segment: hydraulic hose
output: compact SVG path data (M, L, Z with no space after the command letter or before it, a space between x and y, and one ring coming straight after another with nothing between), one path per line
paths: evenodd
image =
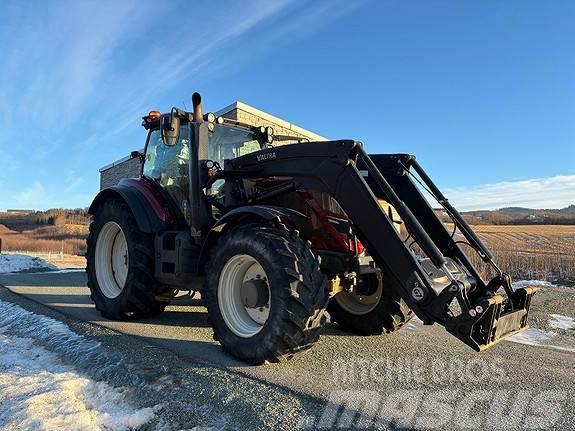
M390 204L394 206L402 219L405 223L409 231L416 240L418 244L438 269L442 268L446 263L446 259L405 203L401 200L373 162L362 148L358 148L358 155L364 163L371 178L381 190L386 197Z

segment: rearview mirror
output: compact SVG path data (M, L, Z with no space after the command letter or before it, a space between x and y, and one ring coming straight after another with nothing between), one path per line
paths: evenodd
M180 128L180 119L178 115L172 110L169 116L163 116L160 123L160 127L161 135L163 143L167 146L174 146L178 143Z

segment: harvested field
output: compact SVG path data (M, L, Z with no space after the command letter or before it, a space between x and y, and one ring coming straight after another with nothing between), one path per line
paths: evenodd
M57 253L69 255L85 255L85 239L87 235L90 219L85 210L79 209L74 210L60 209L53 209L48 211L14 212L0 212L0 237L2 241L2 250L10 252L23 252L28 254L47 253Z
M575 225L485 225L471 226L494 253L496 261L503 270L510 273L514 279L540 279L571 286L575 286ZM83 256L85 252L85 239L87 235L89 218L83 214L70 214L60 210L24 215L16 215L0 213L0 236L3 250L9 252L18 252L35 255L49 253L57 255L40 255L60 267L82 267L86 264ZM479 268L483 275L490 276L489 270L469 247L462 245L473 263ZM73 263L71 256L79 256ZM447 225L448 230L452 230L452 225ZM62 255L68 256L62 259Z
M495 260L503 270L509 272L514 278L539 279L552 281L566 285L575 285L575 226L567 225L476 225L472 226L489 248L494 252ZM469 254L473 262L483 268L478 257L471 250ZM464 246L466 251L471 249Z
M569 254L573 255L575 251L575 226L559 225L545 225L539 226L535 225L515 226L510 225L506 226L500 225L477 225L472 227L478 233L481 238L490 244L496 249L502 251L513 251L520 250L525 253L550 254Z
M11 252L20 251L25 251L37 253L60 253L72 255L83 255L85 252L85 240L88 231L88 227L84 225L73 225L47 226L34 229L19 231L10 229L0 223L0 238L2 238L2 250Z

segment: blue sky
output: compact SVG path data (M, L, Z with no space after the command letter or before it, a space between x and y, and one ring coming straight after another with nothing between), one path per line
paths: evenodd
M109 1L4 1L0 18L0 39L3 47L0 68L0 208L86 207L98 189L98 168L142 146L146 134L140 126L141 116L154 107L167 110L173 105L189 107L192 91L201 91L207 110L217 110L237 99L330 138L352 138L363 141L370 152L408 152L414 154L452 201L464 209L489 208L508 206L562 207L575 201L575 1L412 1L406 0L338 1L273 1L212 2L166 1Z

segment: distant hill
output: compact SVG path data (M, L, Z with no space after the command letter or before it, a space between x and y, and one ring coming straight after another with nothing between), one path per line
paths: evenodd
M20 210L7 212L0 212L0 227L1 251L7 252L14 251L29 253L60 252L73 255L83 255L85 251L85 240L90 219L85 209L52 209L45 211L24 211Z
M571 205L561 209L534 209L519 207L507 207L494 210L479 210L463 212L462 214L470 224L575 224L575 205Z

